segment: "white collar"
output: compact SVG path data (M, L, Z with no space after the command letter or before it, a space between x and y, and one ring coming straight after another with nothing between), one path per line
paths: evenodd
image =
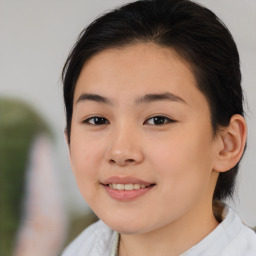
M213 201L213 211L216 219L220 222L221 222L225 219L228 214L230 209L228 207L226 204L220 201ZM119 233L115 231L114 235L114 239L113 242L110 256L118 256L118 252L120 239L120 235ZM200 242L198 243L200 244L204 241L209 237L212 236L212 233L216 232L216 231L220 225L219 224L213 232L212 232ZM197 246L196 244L195 246L190 249L186 252L181 255L187 255L192 251L194 251Z

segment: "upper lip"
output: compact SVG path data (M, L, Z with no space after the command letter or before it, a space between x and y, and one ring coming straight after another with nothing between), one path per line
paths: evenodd
M108 178L102 182L103 185L114 184L137 184L144 185L148 186L153 184L153 183L141 180L134 177L127 176L125 177L113 176Z

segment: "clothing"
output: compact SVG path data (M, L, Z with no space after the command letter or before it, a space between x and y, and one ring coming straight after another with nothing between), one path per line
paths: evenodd
M256 256L256 236L255 232L243 224L240 219L232 209L226 206L225 206L222 212L222 221L213 231L197 244L180 256ZM101 221L98 222L92 225L79 235L64 252L61 256L118 256L117 250L118 246L119 234L108 227Z
M115 252L117 247L118 241L118 233L112 230L101 221L98 221L90 226L81 233L67 248L63 253L62 256L111 256L115 256Z

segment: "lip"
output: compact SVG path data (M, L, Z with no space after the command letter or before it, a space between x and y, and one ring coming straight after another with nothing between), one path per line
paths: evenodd
M104 188L107 193L112 199L123 202L132 201L143 195L147 193L153 188L155 187L155 183L152 183L145 181L132 177L122 177L114 176L107 179L103 182L101 184ZM113 189L108 186L108 184L138 184L147 186L147 187L134 190L119 190Z
M128 177L112 176L114 177L110 177L102 182L103 185L114 184L112 183L119 184L138 184L142 185L149 186L153 184L155 183L153 183L147 182L136 178L134 177L126 176Z

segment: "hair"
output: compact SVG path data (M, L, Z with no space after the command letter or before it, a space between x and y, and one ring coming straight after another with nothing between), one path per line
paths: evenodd
M228 126L232 115L237 114L243 115L243 94L241 86L241 77L239 56L236 45L229 31L220 19L211 11L200 5L188 0L142 0L130 3L107 13L98 18L82 31L74 47L71 51L64 66L62 74L66 115L68 143L70 142L71 122L72 118L74 90L83 65L90 58L96 54L107 49L123 47L140 43L144 43L151 42L157 45L174 49L182 58L190 64L193 73L196 79L198 88L205 96L208 102L211 114L211 120L214 137L220 127ZM233 195L236 176L238 171L238 164L227 172L220 173L217 182L213 198L218 200L222 200Z

